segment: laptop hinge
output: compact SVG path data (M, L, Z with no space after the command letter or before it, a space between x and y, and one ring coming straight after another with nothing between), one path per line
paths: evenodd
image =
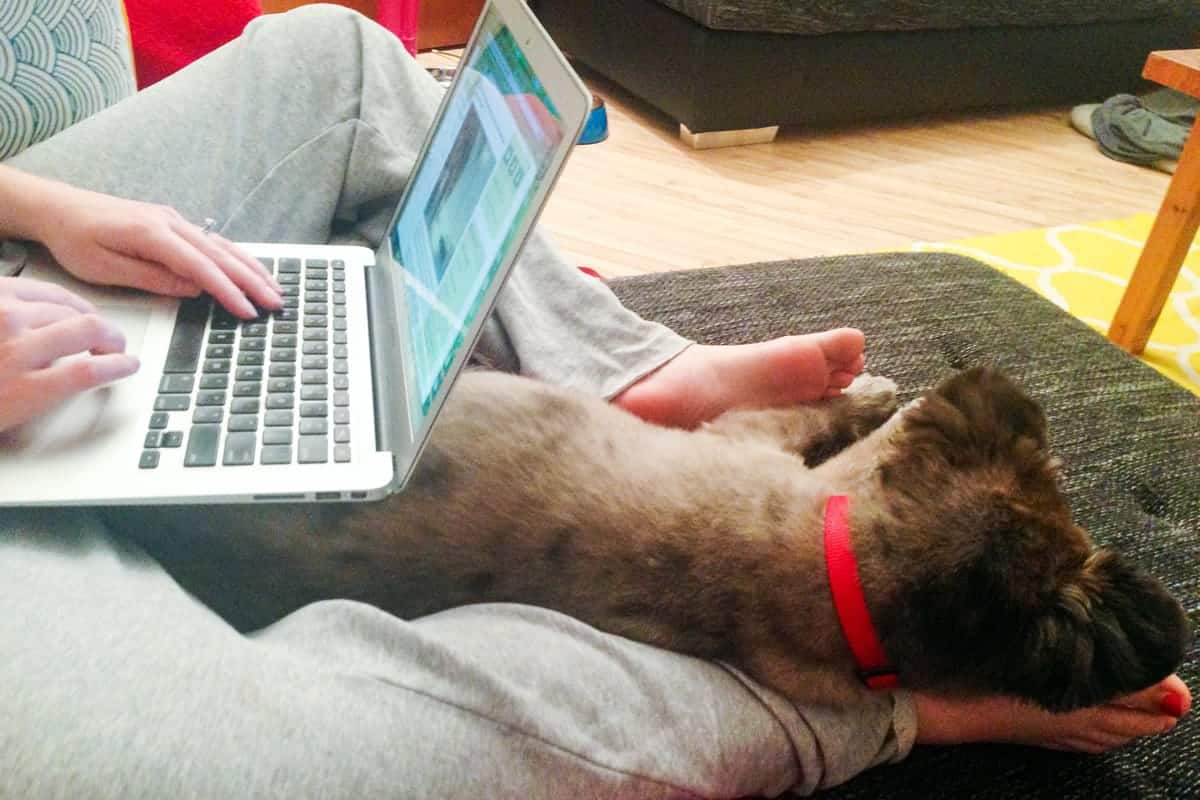
M378 450L395 453L406 451L410 437L410 428L405 411L407 404L403 359L400 344L406 334L401 332L402 321L395 302L394 271L380 266L377 257L376 263L366 268L365 275L369 321L374 406L376 422L376 443Z

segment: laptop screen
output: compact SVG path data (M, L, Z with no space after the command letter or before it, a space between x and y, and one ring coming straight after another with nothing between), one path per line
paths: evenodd
M489 10L481 23L477 43L465 57L439 127L415 176L390 232L392 261L401 266L405 288L412 368L409 415L414 429L419 428L467 335L499 267L510 250L552 160L554 149L565 134L562 120L509 29Z

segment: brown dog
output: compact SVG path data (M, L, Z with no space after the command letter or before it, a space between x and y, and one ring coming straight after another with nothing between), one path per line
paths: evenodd
M845 704L862 697L863 688L832 604L821 535L827 497L848 495L850 530L869 613L903 686L947 692L1007 694L1059 711L1096 704L1158 682L1179 666L1190 634L1183 610L1157 581L1112 552L1094 549L1086 533L1074 524L1057 486L1055 461L1048 455L1044 415L1034 402L998 373L978 368L951 378L897 413L892 382L864 376L841 399L792 409L732 412L695 433L654 427L604 402L500 373L469 372L457 384L409 488L381 503L110 511L112 526L137 540L203 600L243 628L264 624L306 603L326 598L354 598L409 618L467 602L524 602L555 608L609 632L690 654L727 661L799 702Z

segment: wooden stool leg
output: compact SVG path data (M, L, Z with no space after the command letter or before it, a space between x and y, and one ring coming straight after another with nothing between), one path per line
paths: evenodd
M1142 353L1168 297L1200 224L1200 137L1194 128L1185 146L1172 181L1108 331L1108 338L1134 355Z

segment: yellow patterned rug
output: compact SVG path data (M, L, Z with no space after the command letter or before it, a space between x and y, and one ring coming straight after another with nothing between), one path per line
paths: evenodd
M913 251L947 251L973 257L991 265L1034 290L1102 333L1106 331L1153 221L1153 215L1145 214L1128 218L1081 225L1070 225L941 243L918 243L911 246ZM1142 360L1200 396L1200 246L1193 244Z

